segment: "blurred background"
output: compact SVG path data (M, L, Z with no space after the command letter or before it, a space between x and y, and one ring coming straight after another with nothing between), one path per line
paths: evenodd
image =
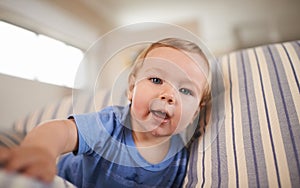
M245 0L241 1L235 0L220 1L198 0L181 1L171 0L154 0L150 1L134 0L0 0L0 83L1 87L0 100L0 114L1 122L0 127L9 127L15 120L48 103L55 101L71 94L75 75L86 50L100 37L118 27L130 24L144 22L160 22L174 24L186 28L201 38L213 54L218 57L232 51L264 44L296 40L300 39L300 0ZM144 32L146 35L150 28L139 28L138 32ZM93 66L87 66L87 74L93 73Z

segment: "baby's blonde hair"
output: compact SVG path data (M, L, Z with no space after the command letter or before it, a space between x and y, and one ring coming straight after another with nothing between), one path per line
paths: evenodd
M130 87L134 86L130 84L134 78L135 78L138 71L142 66L144 61L143 61L147 56L150 51L156 48L161 47L168 47L179 50L185 52L198 54L202 57L204 58L205 62L204 66L207 66L204 68L202 68L203 73L206 77L207 79L207 83L205 89L204 89L202 98L200 101L200 105L205 104L209 101L211 97L210 90L210 66L208 60L206 56L200 48L199 46L192 42L185 40L177 38L166 38L151 44L150 46L146 48L139 54L134 62L131 73L130 73L129 77L129 89L131 89Z

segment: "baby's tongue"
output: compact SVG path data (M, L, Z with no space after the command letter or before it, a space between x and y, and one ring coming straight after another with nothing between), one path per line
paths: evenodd
M164 119L166 118L167 114L163 112L159 111L153 111L153 114L158 117Z

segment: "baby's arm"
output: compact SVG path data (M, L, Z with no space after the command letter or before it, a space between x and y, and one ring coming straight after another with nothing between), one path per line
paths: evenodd
M42 124L33 129L25 138L21 145L17 147L10 149L4 148L0 148L0 162L3 166L3 167L9 171L17 171L32 177L48 182L52 181L56 173L56 159L60 154L72 151L77 150L77 129L74 120L54 120Z

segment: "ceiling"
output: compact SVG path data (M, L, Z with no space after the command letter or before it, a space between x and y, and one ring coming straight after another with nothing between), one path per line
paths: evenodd
M177 1L173 0L154 0L150 1L136 0L30 0L0 0L0 19L26 28L36 32L48 35L83 49L87 49L97 38L117 27L134 23L149 21L154 22L163 22L181 25L201 37L211 48L215 53L220 54L243 47L248 47L262 43L300 39L300 26L299 22L300 14L300 1L292 0L288 1L270 0L253 1L247 0L243 1L231 0L220 2L204 0Z

